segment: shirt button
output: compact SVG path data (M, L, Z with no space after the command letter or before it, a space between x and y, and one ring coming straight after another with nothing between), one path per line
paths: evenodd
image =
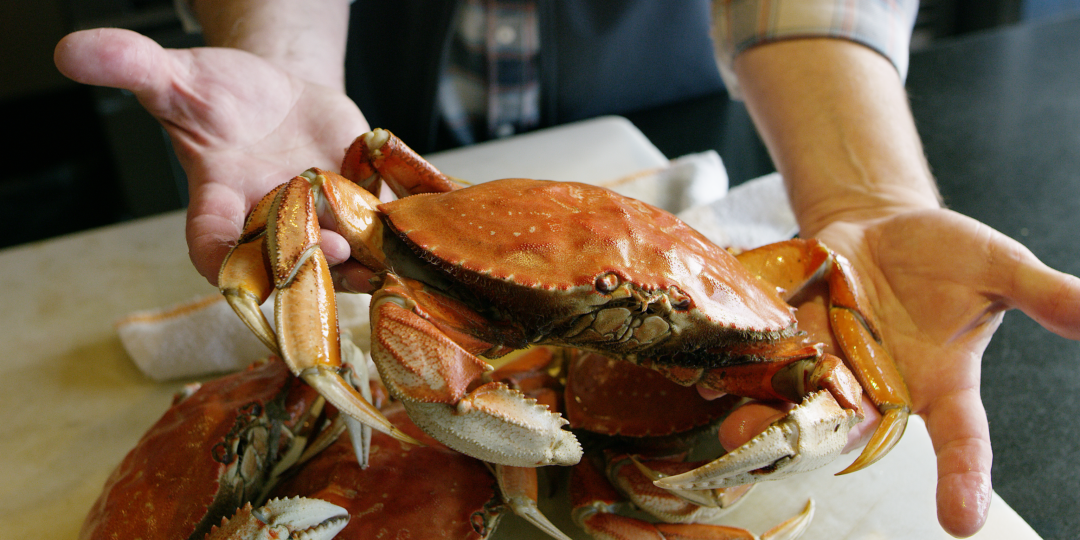
M514 43L517 38L517 33L515 29L508 25L501 25L496 28L494 36L497 44L505 46Z
M515 130L513 125L509 123L502 123L497 126L495 132L496 137L501 138L508 137L514 134Z

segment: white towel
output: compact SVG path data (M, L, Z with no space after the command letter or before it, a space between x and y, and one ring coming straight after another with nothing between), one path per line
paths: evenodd
M121 341L129 355L140 370L152 379L160 381L203 376L242 369L251 362L269 354L267 347L245 326L220 294L213 294L164 308L139 311L132 313L115 323ZM367 295L338 293L339 328L344 332L351 332L355 340L366 352L369 341L368 309L369 299ZM272 321L273 303L273 297L262 306L263 313Z

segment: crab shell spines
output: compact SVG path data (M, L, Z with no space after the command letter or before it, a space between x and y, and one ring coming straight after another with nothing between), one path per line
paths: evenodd
M586 325L577 318L620 308L639 313L650 308L668 324L664 337L644 345L631 339L622 354L657 354L670 357L689 347L698 348L790 332L795 322L790 308L774 291L762 286L736 259L670 213L593 185L507 178L447 193L415 195L379 206L388 223L402 238L482 300L526 327L526 332L553 333L557 341L574 327ZM628 329L622 329L621 340L626 342Z

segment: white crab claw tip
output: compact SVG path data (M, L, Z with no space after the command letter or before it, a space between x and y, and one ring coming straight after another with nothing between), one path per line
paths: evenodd
M809 395L786 416L776 421L763 432L733 451L712 462L692 471L654 481L655 485L664 489L711 489L755 483L766 480L775 480L816 469L834 460L846 445L848 432L859 419L852 411L843 409L826 390Z
M813 499L809 499L801 512L795 516L779 524L765 533L761 536L762 540L795 540L801 537L808 528L813 519L815 509L815 505Z
M390 138L390 132L380 128L376 128L368 133L361 136L370 151L375 151L381 148Z
M291 533L290 538L301 540L330 540L348 524L350 516L345 509L331 503L319 499L296 497L284 499L273 499L254 512L258 518L272 528L284 528Z
M550 537L559 540L573 540L563 532L546 517L539 510L534 504L526 508L514 508L515 513L546 534Z
M404 443L422 446L421 443L392 425L381 412L364 399L360 393L343 379L341 375L332 370L320 367L304 369L300 375L308 384L317 390L320 394L341 411L359 421Z

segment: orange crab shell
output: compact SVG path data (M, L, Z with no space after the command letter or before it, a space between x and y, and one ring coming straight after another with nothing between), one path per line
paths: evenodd
M238 432L269 415L270 421L287 425L299 418L318 396L314 390L295 379L281 360L275 358L251 366L245 371L205 383L193 394L177 402L148 431L109 477L102 493L91 509L83 524L79 539L119 538L203 538L206 533L257 493L245 493L243 486L231 486L222 480L239 459L234 448ZM274 463L268 463L260 470L246 472L261 475L269 471ZM270 445L285 443L273 439L273 427L268 432ZM280 455L280 448L271 451Z
M412 195L380 206L389 224L426 256L433 259L482 298L515 311L514 319L531 319L538 325L588 306L598 306L609 301L609 294L625 283L654 302L662 295L679 310L695 312L710 324L685 324L683 330L695 333L701 327L705 342L717 341L717 328L733 329L740 333L776 333L788 331L796 323L790 307L774 291L764 287L731 255L669 213L592 185L519 179L506 179L445 193Z
M495 527L499 514L488 506L498 500L496 481L483 462L448 449L416 428L400 406L395 404L383 411L391 422L428 446L407 445L379 432L372 434L369 468L360 469L348 438L342 437L303 466L295 475L275 488L274 496L284 497L303 496L321 499L347 509L352 517L349 523L335 538L339 540L378 538L412 538L474 540L486 538Z

